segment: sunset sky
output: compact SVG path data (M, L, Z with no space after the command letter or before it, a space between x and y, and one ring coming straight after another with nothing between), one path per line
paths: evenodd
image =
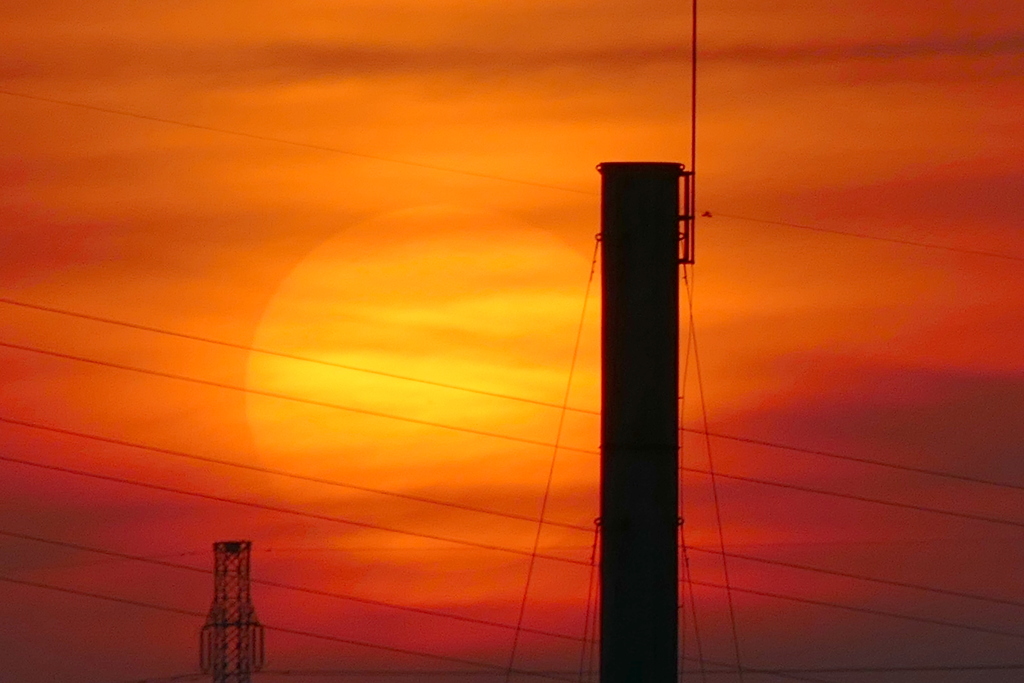
M689 161L689 4L595 0L181 0L152 2L42 0L0 3L0 452L0 674L0 682L109 683L196 673L199 631L213 592L209 574L90 552L86 547L208 570L214 540L252 539L254 578L320 591L321 595L256 584L255 606L268 631L268 670L463 671L414 680L485 682L507 668L532 546L556 439L560 441L537 559L524 614L521 634L514 666L577 681L586 616L598 479L600 270L588 289L599 215L599 162L631 160ZM742 664L753 669L837 669L1024 664L1024 42L1024 14L1017 0L721 0L702 2L698 162L698 229L693 311L709 430L742 440L685 433L684 467L719 472L718 493ZM711 487L705 474L685 473L683 497L695 604L686 604L685 668L697 666L696 623L709 669L736 666ZM791 674L827 683L1020 680L1012 671ZM684 393L686 429L704 428L696 367L690 355ZM963 477L945 477L751 443L764 442ZM559 418L582 314L582 333L562 431ZM482 675L444 656L494 667ZM366 674L345 681L413 680Z

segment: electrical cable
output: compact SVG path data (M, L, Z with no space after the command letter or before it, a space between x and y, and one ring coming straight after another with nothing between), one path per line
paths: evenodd
M447 677L462 676L501 676L505 674L492 671L479 671L415 670L378 670L336 669L298 669L294 670L266 670L258 672L258 676L299 677L334 676L341 677L356 677L360 676L414 678L441 676ZM544 671L534 670L534 674L541 674L567 676L573 673L568 670L550 670Z
M94 359L23 345L0 341L0 347L23 351L68 360L195 384L325 408L340 410L357 414L394 420L407 423L493 438L530 445L551 448L554 444L541 441L470 428L443 424L431 421L401 416L311 399L302 398L289 395L214 381ZM567 446L559 447L563 450L597 455L598 451Z
M384 490L302 475L285 471L210 458L121 439L117 439L44 425L38 423L11 419L0 416L0 423L4 423L101 442L127 446L144 451L208 463L325 484L346 487L371 493L412 500L418 502L537 523L535 518L440 501L390 492ZM853 500L876 504L960 517L964 514L952 511L905 504L892 501L885 501L854 496ZM795 488L794 484L719 473L719 476L748 482ZM826 490L799 486L802 492L834 497L847 498L852 496ZM591 530L584 526L546 520L546 524L577 530ZM983 517L979 520L1003 524L1019 525L1009 520ZM684 471L707 474L707 470L683 467ZM981 600L996 600L962 593L961 597L970 597ZM938 589L907 585L909 587L942 592ZM729 553L733 556L748 559L753 557ZM702 552L711 551L693 548Z
M1002 525L1024 528L1024 523L1000 518L978 515L931 507L814 488L777 481L717 472L718 477L761 485L765 485L821 495L910 510ZM223 465L243 468L283 476L292 476L305 479L304 475L295 475L281 471L229 462L146 445L57 428L30 422L0 417L0 422L13 424L98 441L133 447L149 451ZM680 467L681 471L692 473L708 475L710 471L698 468ZM507 517L508 513L472 508L473 511ZM584 527L556 522L547 523L576 530L585 530ZM326 480L315 480L319 483L348 487L352 485ZM449 503L416 497L416 500L447 506ZM406 495L374 490L372 491L389 495ZM536 522L532 517L523 521Z
M78 107L113 114L123 115L146 120L177 125L213 132L223 133L251 138L261 140L281 143L349 155L363 158L418 167L433 170L460 174L483 178L487 178L506 182L510 182L548 188L557 190L580 193L579 191L550 185L548 185L484 174L462 171L454 169L398 160L379 157L350 152L343 150L268 137L220 129L199 125L180 122L127 112L109 109L76 103L4 91L0 91L0 94L3 94L59 104ZM904 240L884 238L874 236L857 234L819 228L808 226L770 221L758 221L758 219L753 219L736 216L729 216L725 214L721 216L735 218L742 220L752 220L765 223L769 223L793 227L856 237L896 243L928 248L941 249L979 255L995 257L1020 261L1024 261L1024 258L1017 257L989 252L980 251L950 247L939 245L915 242ZM853 671L860 672L917 671L982 670L992 670L1000 668L998 665L987 667L976 667L972 668L950 667L912 668L872 668L850 669L828 669L804 670L803 671L826 672L849 672ZM694 111L693 138L693 148L695 151L696 145L696 123L695 119L696 103L696 0L694 0L694 36L693 57L694 79L693 91ZM873 462L870 464L879 464L884 466L893 467L900 469L908 469L911 471L923 471L882 463ZM710 435L707 429L706 418L705 412L705 430L698 433L703 433L705 437ZM987 518L973 517L972 515L971 519L984 519L987 521L1001 521ZM993 484L999 486L1004 486L998 483L982 481L981 483ZM1022 665L1009 665L1009 668L1021 668ZM776 671L797 672L802 670L774 670ZM563 410L574 410L565 406L561 406ZM976 481L970 478L956 477L964 479L968 481ZM723 546L722 550L723 560L726 554ZM695 167L695 162L691 161L691 169ZM457 429L452 427L446 427L443 425L433 425L453 429ZM712 466L711 473L712 479L714 476L714 470ZM726 576L726 587L728 590L728 576ZM488 394L489 392L478 391L477 393ZM542 513L540 524L544 523ZM736 440L745 440L753 443L753 440L741 439ZM90 597L102 597L104 596L92 595ZM954 475L946 475L940 474L940 476L956 476ZM33 584L43 588L42 584ZM928 510L935 512L944 512L936 510ZM536 402L545 405L552 405L540 402ZM389 416L398 419L404 419L394 416ZM825 570L820 570L826 573L832 573ZM501 436L499 435L487 434L490 436ZM925 471L925 473L936 474L932 472ZM726 673L714 671L710 673ZM85 359L79 359L88 362L92 362ZM469 391L476 391L471 389L463 389ZM493 395L501 397L501 395L495 394L490 394ZM339 406L330 406L344 409ZM1 577L0 580L9 580ZM385 375L388 373L376 373ZM151 605L144 605L150 607L155 607ZM804 450L802 449L790 449L793 450ZM815 491L821 493L828 493L826 492ZM370 647L376 647L371 645L366 645ZM400 378L403 379L411 379L413 378ZM1024 488L1024 487L1012 487L1015 488ZM424 501L427 502L437 502L435 501ZM721 525L718 530L721 532ZM748 669L748 672L755 671ZM735 556L735 554L730 553L730 555ZM65 590L57 588L55 590ZM832 456L835 457L844 457L842 456ZM762 483L771 483L769 482L759 482ZM874 502L883 502L881 501L871 501ZM413 381L422 381L413 379ZM858 460L852 458L846 459Z
M326 597L424 615L508 630L513 630L515 625L489 620L464 616L433 610L335 592L310 588L269 580L250 578L251 583L321 597ZM90 553L172 569L207 575L213 574L208 569L167 561L156 558L136 555L22 533L0 530L0 536L30 541L62 548ZM559 639L573 641L580 640L574 636L540 629L523 628L524 632Z
M996 635L1020 640L1024 640L1024 633L1020 633L944 620L892 612L825 601L746 588L731 586L732 591L753 595L810 605L827 607L871 615L941 626L991 635ZM726 589L725 585L710 582L692 581L693 585L719 589Z
M591 290L596 270L600 244L600 240L597 236L594 241L594 246L591 265L584 293L582 308L575 336L564 396L555 435L551 460L542 497L536 531L533 544L533 552L528 563L522 599L520 603L505 682L509 683L512 674L519 641L520 631L525 615L529 592L536 562L536 553L539 547L544 526L545 515L550 496L560 444L562 438L566 415L581 344Z
M829 451L794 446L771 441L716 432L707 432L711 437L805 454L818 456L908 472L922 474L964 482L997 487L1020 491L1024 491L1024 485L1014 484L925 468L841 454ZM683 427L683 431L704 435L702 430Z
M767 673L783 672L788 673L908 673L931 672L972 672L1024 670L1024 663L1011 663L1009 664L979 665L950 665L916 666L858 667L805 668L795 669L760 669L756 671Z
M745 476L725 474L718 471L717 476L722 478L775 487L862 502L940 515L973 521L977 521L1020 528L1024 528L1024 522L970 513L964 513L938 508L908 503L874 498L858 495L825 490L794 484ZM710 475L710 471L697 468L682 468L687 472Z
M1010 663L1006 664L895 666L862 667L746 668L745 673L752 675L770 675L807 673L836 674L877 673L925 673L988 672L1024 670L1024 663ZM435 676L497 676L502 674L494 672L484 672L460 670L336 669L296 669L292 670L265 670L257 672L255 676L280 677L305 676L312 677L326 676L347 677L412 677ZM209 674L184 674L176 676L136 679L119 683L171 683L175 681L207 679ZM573 672L566 670L547 670L534 672L555 675L568 675ZM708 675L735 675L732 669L722 670L709 670Z
M390 373L382 371L326 361L320 359L234 343L118 320L0 297L0 303L144 331L266 355L407 381L453 390L471 393L557 409L563 408L558 404L525 397ZM966 482L1024 491L1024 485L1019 485L926 468L840 454L833 452L796 446L767 440L712 431L708 431L706 435L721 439L835 459ZM566 410L583 414L599 416L601 411L568 406ZM704 430L682 427L682 431L701 435L705 434Z
M679 539L684 588L682 592L682 603L679 607L682 625L679 675L682 676L685 668L683 664L688 660L695 661L703 683L706 683L707 675L711 673L727 673L731 675L736 673L737 666L707 659L703 652L703 644L699 626L696 597L693 585L688 548L685 538L685 517L682 478L685 450L684 432L691 431L702 434L707 438L707 434L696 430L687 430L682 428L685 414L685 404L687 381L689 374L690 357L696 337L692 333L695 328L691 309L687 325L687 342L680 385L679 408L680 414L679 457L680 467L679 471L680 491ZM685 651L685 621L687 596L690 603L692 616L697 657L693 658L687 657ZM772 673L775 678L803 681L810 683L829 683L820 679L781 673ZM688 288L689 280L685 264L682 270L683 284ZM726 668L722 671L712 671L707 669L707 663ZM750 671L745 667L743 673Z
M466 511L533 523L539 523L538 519L530 516L477 507L398 492L369 487L267 467L203 456L172 449L151 446L131 441L106 437L0 416L0 423L4 423L97 442L127 447L193 461L212 464L318 484L380 495L453 509ZM581 525L545 520L543 524L589 533L590 529Z
M400 647L377 644L359 640L323 634L306 630L273 625L262 624L266 630L377 650L460 664L477 668L493 670L499 669L504 671L504 666L497 665L450 656L424 652ZM138 607L185 616L203 619L206 615L200 612L86 591L5 576L0 576L0 582L30 587ZM515 673L571 682L571 679L527 670L519 670Z
M789 222L769 220L729 214L705 212L704 217L711 218L718 217L794 228L849 237L938 250L981 256L991 257L1020 262L1024 262L1024 257L999 253L903 239L886 237L845 231Z
M386 670L350 669L297 669L293 670L264 670L258 673L262 676L279 676L283 677L296 676L334 676L343 677L354 676L381 677L472 676L503 676L503 673L493 671L439 670L424 670L420 669L406 670L390 669ZM829 683L821 679L798 675L802 673L816 673L815 669L771 669L763 668L751 669L747 668L746 672L789 680L805 681L815 683ZM533 670L534 674L546 674L554 676L568 676L574 673L570 670ZM708 670L708 675L724 674L735 675L734 667ZM715 665L725 667L720 662ZM833 670L823 670L824 674ZM1016 668L1012 666L1000 668Z
M394 670L340 669L297 669L295 670L266 670L258 672L258 676L300 677L304 676L313 677L323 676L350 677L364 676L385 678L392 677L399 678L437 676L451 677L468 676L499 676L503 674L491 671L483 672L459 670ZM798 675L803 670L778 670L762 669L745 669L747 673L770 676L787 680L804 681L814 683L830 683L821 679ZM534 674L544 674L565 676L573 673L568 670L548 670L542 671L534 670ZM735 668L708 670L708 675L724 674L735 675ZM813 669L806 673L814 673Z
M411 161L366 154L328 146L204 125L68 100L0 89L0 95L53 104L181 127L202 131L291 146L382 162L471 177L553 190L588 196L596 196L593 192L538 182ZM703 215L710 218L717 216L734 219L795 228L891 243L992 257L1015 261L1024 262L1024 257L915 241L828 229L814 226L706 211ZM696 147L696 128L692 127L692 150ZM693 90L693 102L696 103L696 86ZM691 156L691 171L696 161Z
M867 503L1002 525L1024 528L1024 522L960 512L937 508L820 489L777 481L717 472L718 477L750 483L787 489ZM307 479L305 476L272 469L230 462L147 445L58 428L31 422L0 417L0 423L7 423L101 442L127 446L153 452L288 477ZM414 500L447 506L516 519L521 519L509 513L458 505L415 496ZM549 521L545 524L581 531L590 531L579 525ZM308 478L308 480L323 484L358 488L354 485L328 480ZM681 466L680 471L708 475L708 470ZM408 497L404 494L375 489L366 490L387 495ZM523 521L537 522L534 518L524 516Z
M769 565L805 571L818 574L827 575L901 588L912 589L935 594L1015 607L1024 609L1024 602L927 586L919 584L874 577L806 565L759 557L733 552L728 552L730 557ZM720 555L720 550L690 546L691 551L709 554Z
M0 296L0 303L8 305L136 330L253 353L345 370L427 385L436 387L526 403L561 410L562 406L555 403L480 389L403 375L315 358L298 354L284 352L169 330L162 328L73 311L55 307L29 303ZM566 406L567 411L598 415L600 411Z
M446 173L554 190L576 194L593 195L591 192L532 181L524 180L430 164L361 153L328 146L265 135L257 134L154 116L126 110L110 108L79 102L24 93L4 89L0 91L0 95L64 106L151 122L166 124L196 130L279 144L381 162Z
M679 398L680 410L679 459L680 503L682 507L682 472L686 471L684 460L684 434L688 431L703 435L710 465L711 459L706 403L697 353L691 277L685 263L681 271L688 305L687 340ZM750 670L740 664L739 643L731 592L727 593L729 597L729 608L736 662L732 665L707 659L704 655L697 614L697 605L688 552L688 545L685 540L685 515L681 506L679 539L682 557L684 589L679 607L685 629L685 609L687 594L690 602L698 657L696 661L703 683L707 683L707 676L712 673L738 674L741 681ZM686 390L691 350L693 351L702 408L704 431L683 429ZM788 673L771 673L767 674L782 679L803 681L807 683L830 683L821 679ZM725 559L720 510L717 506L717 488L712 487L715 494L717 520L727 587L730 586ZM726 668L724 671L712 671L706 668L707 663ZM681 648L681 662L686 662L685 648ZM684 669L681 665L679 671L681 676Z
M133 679L129 681L121 681L118 683L175 683L179 681L197 681L210 678L210 674L193 673L159 677L149 677L142 679Z
M267 504L186 490L142 481L106 475L60 466L35 462L8 456L0 455L0 462L12 463L39 469L137 487L217 502L334 523L453 544L529 557L530 551L504 547L496 545L392 528L387 526ZM569 564L588 566L586 561L538 553L538 558Z

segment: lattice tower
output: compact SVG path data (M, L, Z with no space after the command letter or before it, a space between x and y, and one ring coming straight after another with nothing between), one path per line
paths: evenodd
M230 541L214 543L214 597L200 639L200 663L203 672L212 674L212 683L250 683L253 672L259 671L264 663L264 630L257 618L251 598L250 581L251 541Z

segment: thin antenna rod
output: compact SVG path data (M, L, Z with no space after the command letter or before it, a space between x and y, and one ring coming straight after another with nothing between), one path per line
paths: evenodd
M696 170L697 136L697 95L698 73L697 67L698 61L698 0L692 0L691 33L691 91L690 103L691 129L690 152L690 163L689 170L692 172ZM691 193L695 198L695 187L691 183Z
M687 203L691 217L689 224L689 253L692 257L696 219L698 215L696 201L696 169L697 147L697 109L698 87L698 0L691 0L692 11L691 18L691 49L690 98L690 123L691 127L689 176Z

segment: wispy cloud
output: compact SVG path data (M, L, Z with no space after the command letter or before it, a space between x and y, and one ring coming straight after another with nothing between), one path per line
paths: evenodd
M479 77L508 78L540 71L567 70L595 77L659 65L685 63L690 55L685 44L582 45L560 49L489 50L473 46L411 47L389 45L294 42L276 42L258 45L220 46L183 50L149 45L83 45L61 53L11 51L0 63L0 82L40 78L48 79L150 77L205 77L238 82L267 81L291 82L318 79L339 79L378 76L410 76L464 74ZM898 42L879 42L759 44L755 43L718 44L712 39L701 55L704 60L755 64L887 61L942 57L974 59L1024 58L1024 33L1010 33L998 35L914 39Z

